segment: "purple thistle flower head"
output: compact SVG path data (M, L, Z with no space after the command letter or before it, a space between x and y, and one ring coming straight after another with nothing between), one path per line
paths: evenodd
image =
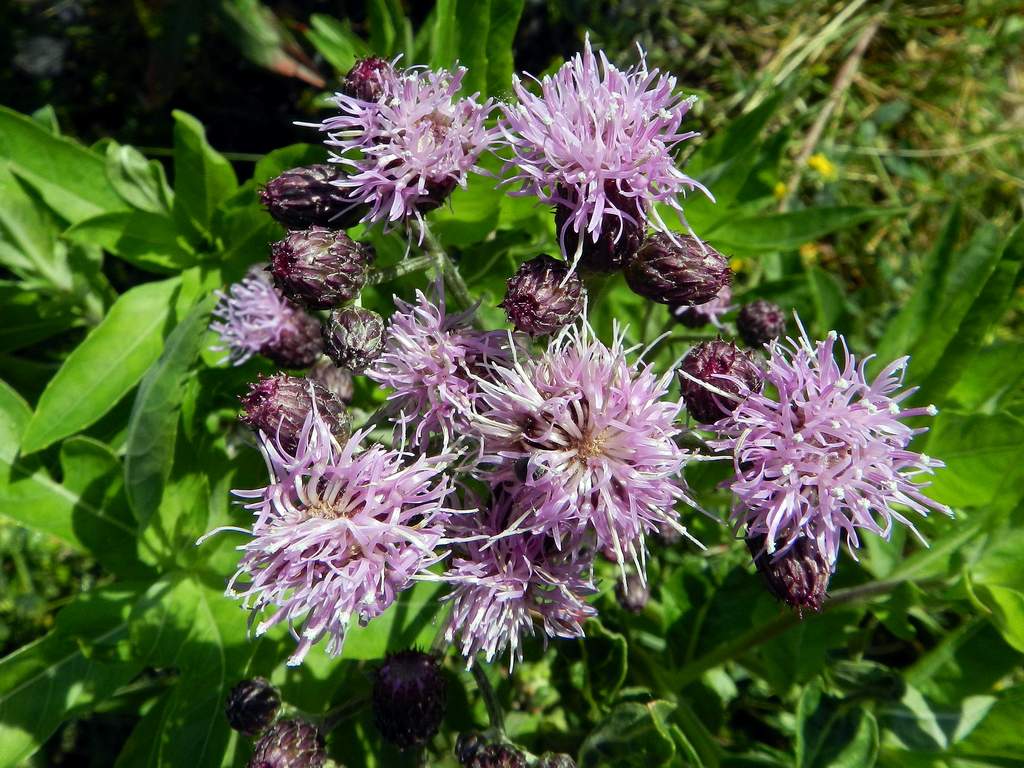
M483 653L487 663L508 650L510 669L522 658L524 637L535 635L535 624L539 624L547 637L575 638L584 636L583 623L597 612L583 599L597 592L593 582L593 552L577 542L559 549L551 536L526 532L509 532L507 528L517 514L513 496L500 488L495 490L491 507L476 514L472 521L460 521L465 527L466 541L459 545L444 579L454 587L444 599L453 602L445 639L456 644L471 667L477 653Z
M531 511L515 524L517 528L552 535L556 541L591 530L596 536L596 549L609 552L624 570L628 559L643 573L644 535L668 523L684 533L674 508L678 500L691 504L681 474L687 456L676 442L681 403L668 397L671 374L657 376L650 365L628 361L621 331L616 330L611 347L599 341L585 321L562 331L541 355L507 365L491 364L488 380L481 381L473 426L483 439L482 464L488 467L488 481L510 483L520 508Z
M352 616L364 625L387 609L416 576L442 558L435 550L443 541L448 513L445 503L452 487L444 471L452 456L415 457L375 445L361 449L366 432L357 432L343 445L333 438L330 425L314 408L307 416L296 452L290 452L276 440L263 433L260 446L270 473L270 484L256 490L235 490L234 495L251 500L247 506L255 515L250 541L238 548L244 553L226 594L241 598L256 618L265 611L270 611L256 626L257 637L278 623L287 622L299 644L287 663L297 666L312 646L326 636L328 653L340 655Z
M570 231L596 244L611 225L614 241L650 223L661 231L667 231L653 204L663 203L683 213L677 196L695 188L708 190L676 168L672 152L678 144L698 134L679 130L693 100L675 95L676 78L648 69L641 50L641 63L623 72L608 61L603 52L593 53L588 37L583 51L551 75L538 82L539 94L531 93L517 76L512 85L519 103L502 106L503 118L499 124L503 142L513 151L505 166L509 182L518 182L522 187L512 194L534 195L542 201L566 208L559 234L567 260L575 265L579 256L564 249Z
M723 329L722 316L736 308L731 304L732 294L730 285L724 285L711 300L702 304L689 306L685 305L670 307L670 312L683 326L695 328L711 323L717 329Z
M907 450L913 437L927 430L906 425L905 419L936 414L934 406L905 408L901 405L916 389L901 389L908 358L901 358L888 365L870 382L865 371L869 358L858 362L849 352L844 338L831 331L825 340L812 345L801 327L801 337L786 344L774 341L769 344L764 393L747 389L734 411L713 425L720 437L710 445L733 456L735 477L725 484L738 498L733 514L737 525L747 524L747 536L764 537L765 556L781 557L803 536L811 538L826 561L833 566L843 540L855 557L860 528L888 538L895 520L921 537L899 507L925 515L932 509L950 514L949 508L923 496L921 477L944 465L941 461ZM838 362L834 354L837 338L842 347Z
M229 352L227 358L236 366L244 363L255 354L260 354L285 367L296 368L306 367L315 363L322 350L319 321L288 301L280 291L272 285L264 269L254 266L243 280L230 286L227 293L217 292L219 300L213 311L214 320L209 327L221 337L221 343L213 350Z
M404 430L407 425L416 425L410 441L416 447L425 447L432 435L440 435L447 446L458 434L467 432L473 400L477 392L477 377L489 360L503 361L508 359L508 335L503 332L483 332L470 327L473 310L452 314L447 313L443 300L434 303L418 290L416 304L410 304L395 297L397 310L390 318L384 349L365 373L370 379L393 390L389 398L391 411L397 415L397 424Z
M456 98L467 69L460 67L453 71L412 68L401 71L382 70L377 73L380 96L370 101L353 92L335 94L335 101L342 114L326 119L319 128L328 134L327 145L339 151L330 159L346 167L347 176L335 182L353 203L370 206L362 221L392 224L412 217L421 220L423 213L439 206L457 185L465 186L468 172L475 171L478 157L492 144L496 129L488 129L484 123L492 108L492 102L478 103L476 97Z

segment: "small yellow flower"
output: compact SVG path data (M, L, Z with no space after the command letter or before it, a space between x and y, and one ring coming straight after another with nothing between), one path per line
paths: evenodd
M745 269L746 263L744 259L737 257L732 257L730 260L730 267L732 272L736 273L740 272Z
M819 253L818 245L812 242L808 242L800 246L799 253L803 262L809 265L814 264L817 260Z
M787 185L781 180L776 182L773 188L773 193L775 198L781 200L785 198L787 193Z
M815 153L808 158L807 165L817 172L824 180L829 181L835 180L838 175L836 167L823 153Z

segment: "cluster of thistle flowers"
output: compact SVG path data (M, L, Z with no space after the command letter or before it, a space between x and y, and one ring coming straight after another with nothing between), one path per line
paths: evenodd
M264 189L264 204L293 233L274 246L270 279L257 270L222 297L215 326L236 363L257 352L289 368L312 366L323 349L334 362L318 362L306 378L282 375L257 382L244 400L243 420L257 430L272 480L265 488L237 492L255 518L229 591L254 611L257 635L284 621L296 637L295 665L323 638L330 653L341 653L352 618L366 625L418 580L444 581L450 606L444 635L467 658L521 657L525 637L580 637L593 609L595 556L617 563L623 585L645 586L647 536L670 530L687 537L678 509L697 509L682 476L687 462L705 458L680 447L688 428L710 431L713 455L733 461L734 520L774 592L797 607L819 608L842 541L855 551L862 530L888 537L894 521L913 527L905 513L946 509L922 495L923 477L942 464L908 449L919 432L904 421L935 410L901 406L914 391L901 389L906 360L895 361L873 379L842 345L841 361L834 358L837 337L779 340L786 324L780 308L762 300L743 307L735 321L751 352L723 339L695 345L676 371L658 372L627 346L622 328L607 345L587 325L582 272L620 270L634 292L672 307L682 323L725 325L731 275L726 259L694 236L667 231L657 205L680 211L679 195L700 186L674 166L673 148L694 134L679 130L691 101L676 97L674 79L640 65L623 72L587 47L532 91L516 79L516 104L502 105L496 129L484 123L494 105L456 96L464 71L399 70L379 58L357 63L336 100L341 114L323 122L335 163L285 173ZM422 214L441 203L492 146L507 149L505 180L554 207L562 258L539 255L509 279L503 306L516 332L477 329L472 312L450 313L441 296L402 301L389 321L348 305L371 275L372 253L339 230L356 222L426 227ZM369 426L351 434L336 383L342 369L364 375L390 392L384 415L395 425L391 445L371 441ZM333 310L319 337L313 310Z

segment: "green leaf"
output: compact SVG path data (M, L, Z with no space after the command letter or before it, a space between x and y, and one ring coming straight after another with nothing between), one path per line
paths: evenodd
M138 664L100 660L104 654L95 651L122 641L127 635L127 615L135 594L122 586L87 592L60 613L56 630L0 660L0 768L19 766L42 745L64 720L84 714L134 677L139 669Z
M209 232L214 211L221 202L234 192L238 185L234 170L229 162L209 145L202 124L189 114L177 110L172 113L175 119L174 138L174 217L181 224L191 223L202 235Z
M704 233L705 239L717 248L727 251L762 252L791 250L836 231L849 228L868 221L899 215L904 210L872 207L850 207L816 208L793 212L766 214L749 217L727 219L724 223Z
M989 612L991 620L1008 644L1024 654L1024 570L1021 566L1021 552L1024 545L1024 530L1016 529L999 535L984 551L982 557L972 564L969 573L970 591L979 607Z
M0 163L0 199L4 200L0 208L0 263L25 280L42 280L49 287L70 291L74 283L66 258L66 249L60 247L56 240L57 228L51 215L31 197L6 166Z
M185 379L191 367L198 357L215 297L211 296L192 310L168 337L162 355L145 374L137 392L129 421L124 466L127 497L142 531L161 502L164 485L169 477L173 462L179 415Z
M428 582L419 582L400 594L394 604L365 627L361 627L354 621L348 632L342 658L347 659L380 659L390 652L411 647L429 647L437 630L435 621L442 605L438 602L443 590L440 584ZM290 636L287 641L292 642Z
M926 444L926 452L944 461L947 467L937 470L928 496L954 507L981 507L997 503L1011 508L1024 493L1024 463L1020 462L1021 447L1024 443L1024 422L1008 413L991 415L971 414L943 411L936 418Z
M130 574L138 572L135 535L121 490L121 464L106 446L90 438L77 437L67 440L61 447L60 458L63 480L57 483L45 468L32 459L4 456L0 463L0 515L28 528L56 537L77 550L90 551L111 571Z
M33 120L5 107L0 106L0 166L4 165L38 191L43 200L64 219L71 223L106 212L125 208L124 204L107 180L104 159L97 154L68 139L55 135Z
M171 300L181 281L173 279L139 285L120 296L104 319L69 356L43 392L23 439L22 450L27 454L40 450L65 437L89 426L106 413L135 385L161 352L164 332L171 309Z
M64 236L73 242L96 245L139 268L160 273L176 272L195 264L195 256L180 243L178 231L174 221L164 215L138 210L109 213L81 221L65 231Z
M151 586L132 611L129 628L132 645L139 661L148 665L175 668L179 673L178 681L168 694L161 712L156 744L151 751L152 761L143 765L189 766L193 768L219 768L223 764L230 764L237 740L223 716L224 701L228 691L238 681L252 651L252 645L246 641L246 624L244 615L236 603L224 597L220 590L206 585L195 576L179 573L168 575Z
M157 160L148 160L134 147L111 142L107 147L106 156L106 175L111 185L124 201L135 209L155 214L170 215L173 205L173 194L167 182L163 165Z
M999 693L997 702L989 709L985 718L970 734L952 749L953 754L972 760L992 760L989 764L1004 765L1020 765L1024 758L1024 744L1020 737L1020 723L1024 721L1024 686L1018 684Z
M1024 225L1018 225L1002 247L995 266L959 324L954 335L949 339L941 356L934 365L931 374L923 383L917 397L921 402L941 402L949 390L959 379L964 372L972 368L981 346L991 327L1003 317L1010 302L1024 258ZM917 358L914 371L928 363L920 359L923 353L916 350ZM952 321L952 317L945 315L941 327ZM958 304L954 303L950 313L955 316Z
M586 674L586 684L585 691L594 706L602 707L613 700L626 679L628 647L625 637L620 633L609 631L596 619L587 623L587 631L586 638L580 640Z
M434 11L434 26L430 40L430 63L432 67L451 67L458 56L457 49L458 32L457 13L458 0L437 0Z
M865 709L862 702L856 701L845 702L825 693L819 681L808 685L801 696L797 711L796 762L797 768L868 768L874 764L878 756L879 744L878 725L872 713Z
M664 701L655 701L645 704L630 702L619 704L584 740L579 753L579 768L603 768L607 766L620 766L624 768L654 768L671 765L676 751L671 731L665 721L674 708L674 704Z
M925 259L921 267L918 280L913 292L897 314L889 321L877 348L879 366L886 365L890 361L909 353L930 324L930 320L935 316L940 299L943 276L946 272L962 226L962 214L960 206L957 202L951 208L935 246Z
M979 228L969 243L950 260L941 273L938 294L934 299L928 302L929 314L925 329L910 350L911 358L910 372L916 380L923 380L936 370L945 352L950 346L1000 260L1002 252L998 230L992 224Z
M526 0L490 0L490 27L488 39L488 54L486 88L482 90L483 94L503 98L507 97L511 92L512 78L514 67L513 53L515 37Z
M388 58L397 52L396 40L397 36L396 21L391 4L386 0L369 0L367 11L369 17L370 47L374 54Z
M268 244L280 239L283 235L283 228L268 215L262 207L253 205L218 211L214 221L214 231L217 238L223 245L223 249L218 258L222 260L224 272L230 277L234 275L241 276L252 265L267 260Z
M366 56L368 52L366 45L359 37L352 32L347 20L341 21L323 14L313 14L309 20L310 28L305 31L306 37L339 74L347 73L358 58Z
M31 416L31 408L20 395L4 381L0 379L0 461L9 467L14 461L18 453L22 436ZM0 477L5 485L9 478L5 475ZM4 472L10 471L5 467Z

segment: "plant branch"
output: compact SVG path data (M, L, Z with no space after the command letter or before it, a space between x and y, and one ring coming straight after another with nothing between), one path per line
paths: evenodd
M395 265L372 272L368 280L369 284L374 285L393 280L413 272L425 270L436 264L438 259L433 255L429 254L421 256L407 258Z
M426 252L442 273L446 287L465 310L474 306L474 302L458 267L437 240L428 227L425 225L421 228Z
M473 663L471 670L478 687L486 708L491 728L501 737L504 738L504 723L502 710L493 687L479 663Z

